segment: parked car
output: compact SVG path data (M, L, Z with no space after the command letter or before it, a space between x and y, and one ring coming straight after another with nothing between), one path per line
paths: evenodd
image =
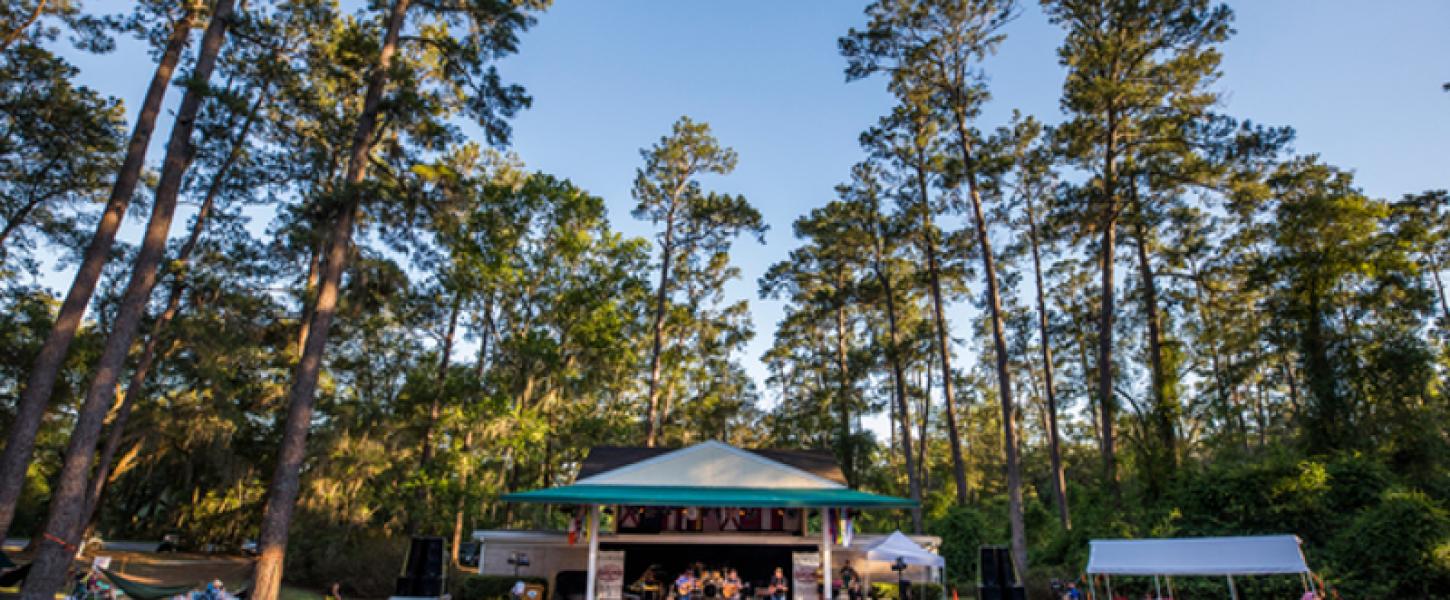
M256 556L258 553L258 542L255 540L249 539L244 541L243 541L240 547L240 551L247 556Z

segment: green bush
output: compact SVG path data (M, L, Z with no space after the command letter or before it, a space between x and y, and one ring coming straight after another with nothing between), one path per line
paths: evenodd
M957 506L951 508L943 518L931 524L931 532L943 539L940 553L946 562L946 573L950 579L949 583L954 583L963 588L974 586L977 579L977 553L987 535L986 521L978 511L968 507Z
M547 598L547 587L548 583L546 578L534 576L517 576L479 575L475 574L464 577L459 588L459 594L456 600L507 600L510 596L510 591L516 582L521 580L528 584L536 584L544 586L546 591L543 597Z
M935 583L917 583L913 582L910 587L911 600L939 600L942 596L942 585ZM898 584L894 582L873 582L868 593L869 597L876 600L900 600Z
M396 579L406 561L408 538L389 536L371 529L348 529L315 522L309 516L299 519L289 539L285 579L291 583L314 589L328 590L334 582L340 583L344 596L375 598L390 596L395 588Z
M1332 543L1333 553L1341 575L1340 587L1345 597L1374 598L1434 597L1450 589L1450 513L1422 491L1387 491L1379 504L1359 513Z

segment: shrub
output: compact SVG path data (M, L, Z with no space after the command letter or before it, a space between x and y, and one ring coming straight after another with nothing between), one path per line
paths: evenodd
M954 583L963 588L975 586L978 571L977 552L986 536L986 522L978 511L968 507L958 506L951 508L943 518L932 524L932 533L943 539L940 553L946 562L946 574L950 579L948 583Z
M909 600L937 600L941 598L943 589L941 585L936 583L919 583L913 582L910 587L909 593L911 597ZM870 598L878 600L899 600L899 588L897 582L873 582L868 594Z
M285 578L290 582L307 587L326 590L335 582L341 583L344 595L373 598L390 596L395 588L396 579L406 558L408 539L392 537L370 529L347 530L343 528L318 526L310 521L304 521L289 538Z
M1379 504L1358 514L1333 542L1333 554L1342 576L1341 587L1345 597L1384 598L1432 597L1450 588L1450 513L1421 491L1392 491L1385 493Z
M510 596L510 591L516 582L521 580L528 584L536 584L545 586L545 593L543 597L547 598L547 579L535 576L517 576L481 575L473 574L462 579L457 600L507 600Z

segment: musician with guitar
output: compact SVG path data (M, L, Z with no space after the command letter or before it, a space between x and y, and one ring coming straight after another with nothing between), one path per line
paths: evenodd
M675 598L684 599L690 598L696 590L698 585L698 581L694 576L692 570L686 569L678 577L675 581L673 588Z
M786 600L789 592L789 585L781 567L776 567L768 588L772 600Z
M730 568L722 582L721 587L722 596L724 600L740 600L742 586L742 582L735 568Z

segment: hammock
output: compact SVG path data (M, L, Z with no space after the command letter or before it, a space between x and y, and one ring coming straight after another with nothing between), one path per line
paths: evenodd
M196 583L174 586L156 586L145 584L124 577L108 569L101 570L112 583L129 597L138 600L157 600L171 597L204 587L203 583Z

